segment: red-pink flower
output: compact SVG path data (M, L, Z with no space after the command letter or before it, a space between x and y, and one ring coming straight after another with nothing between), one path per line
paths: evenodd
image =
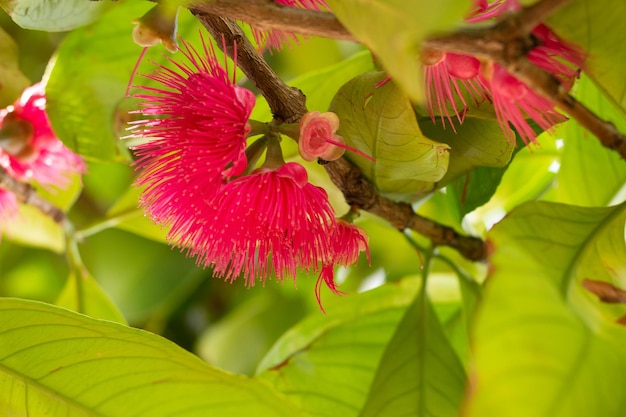
M549 129L556 124L567 119L557 112L550 101L540 96L498 64L490 62L480 62L473 57L446 53L432 53L425 57L425 85L428 110L434 122L434 116L437 111L444 126L446 117L454 129L451 116L455 116L461 124L468 105L464 96L473 97L477 104L482 100L486 99L494 103L497 118L504 133L510 140L514 140L514 134L509 127L509 122L526 143L535 141L536 134L527 119L531 119L543 130ZM560 39L545 25L541 24L531 31L538 43L527 55L529 61L559 79L566 89L571 88L583 65L584 55L579 48ZM474 0L475 9L465 21L473 23L489 20L510 11L518 11L521 7L517 0L497 0L490 3L485 0Z
M201 214L187 230L172 231L169 236L182 246L187 247L191 255L196 256L199 264L213 267L214 275L231 281L241 275L250 287L258 279L263 281L274 273L279 281L290 276L294 278L298 268L308 270L318 270L318 261L329 258L333 249L328 237L335 228L334 214L324 190L309 183L306 170L300 165L291 161L276 169L260 168L251 174L236 179L223 186L212 200L207 200Z
M501 65L493 64L491 79L485 82L492 92L496 115L506 137L513 141L515 140L513 132L508 127L509 121L516 130L525 143L534 142L536 135L526 118L530 118L546 131L556 124L567 120L564 116L554 110L554 105L548 100L538 95L525 84L510 74Z
M299 153L302 158L307 161L312 161L318 158L328 161L332 161L341 157L345 151L345 142L342 136L336 135L335 133L339 127L339 119L336 114L329 112L321 113L316 111L307 113L300 119L300 132L298 142Z
M157 72L145 77L158 83L158 87L139 87L144 91L134 96L143 100L140 113L150 117L135 123L132 136L150 140L135 147L138 158L136 167L141 173L136 183L145 187L140 203L156 222L172 226L171 235L182 236L196 226L208 200L215 196L226 179L243 173L247 163L245 152L247 134L250 129L248 119L255 103L255 97L253 93L236 85L227 72L217 61L213 47L204 44L203 57L187 43L183 42L182 54L190 64L185 64L169 59L175 68L160 66Z
M0 110L0 165L13 177L21 181L29 181L34 180L42 184L63 187L67 185L69 175L84 171L85 166L80 157L65 147L53 131L46 112L46 98L43 86L39 83L25 89L20 99L11 106Z
M293 41L297 42L298 38L294 33L273 29L274 30L259 30L252 26L253 35L256 42L259 47L266 45L271 50L277 50L281 49L282 45L287 42ZM320 10L327 7L325 0L275 0L275 3L285 6L292 7L296 7L311 10Z
M338 290L334 278L334 266L348 266L357 262L360 252L365 251L369 262L370 257L367 234L363 229L355 225L339 219L336 226L332 231L329 237L331 245L330 257L324 259L321 272L316 283L316 298L323 312L321 300L321 285L323 281L332 292L339 295L344 293Z
M445 127L445 121L448 120L453 130L455 129L453 117L457 118L459 124L463 123L465 113L468 107L467 99L471 98L477 105L481 102L490 99L489 95L479 77L480 63L477 59L471 56L451 53L436 53L424 57L424 80L427 102L427 109L432 120L436 122L436 113L438 113L443 127Z

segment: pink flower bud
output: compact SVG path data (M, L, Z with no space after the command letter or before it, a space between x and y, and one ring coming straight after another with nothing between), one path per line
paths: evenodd
M309 112L303 116L300 122L300 136L298 142L299 152L302 158L308 161L312 161L318 158L329 161L335 160L341 157L345 151L345 142L343 138L335 133L339 127L339 120L335 113L329 112L324 113L316 112Z

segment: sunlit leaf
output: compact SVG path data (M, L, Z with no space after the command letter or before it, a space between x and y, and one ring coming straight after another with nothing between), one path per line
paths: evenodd
M0 402L3 412L15 416L22 415L58 417L79 416L136 417L203 416L297 416L293 407L266 385L254 380L217 370L170 342L153 334L106 321L97 320L49 305L25 300L3 299L0 303L0 371Z
M111 6L107 1L57 0L0 0L0 6L16 23L24 28L29 29L51 31L67 31L92 22L97 19L102 12Z
M430 302L424 292L420 292L410 307L406 310L405 315L388 345L381 360L364 407L360 415L364 417L387 416L428 416L457 417L465 383L465 373L460 361L446 338L441 325Z
M492 245L491 274L478 312L473 335L475 373L466 406L466 416L492 416L511 417L537 415L562 417L576 415L617 417L623 415L624 405L623 387L626 382L626 330L615 321L626 312L626 306L602 304L582 286L583 278L609 282L621 288L626 287L624 279L626 252L624 233L626 205L607 208L585 208L549 203L534 202L519 207L493 229L489 236Z
M30 81L20 70L18 66L18 51L17 46L12 38L0 27L0 108L6 107L16 101L19 97L24 89L30 85Z
M380 60L385 69L405 92L414 100L422 100L422 80L420 68L420 43L426 37L435 33L451 30L455 24L461 22L470 7L470 0L446 0L435 2L411 0L327 0L328 5L348 30L360 41L369 47Z
M626 72L626 51L623 45L626 38L623 31L605 31L611 27L620 27L626 19L626 3L620 0L613 0L597 2L587 0L569 2L555 13L549 20L549 26L565 39L580 46L586 54L585 70L594 82L598 85L602 92L616 104L622 113L622 117L626 116L626 80L623 76Z
M412 105L406 96L390 80L381 86L375 85L386 77L381 73L366 73L350 81L339 90L330 107L340 118L341 122L339 132L349 145L374 158L374 162L359 155L348 152L345 156L357 165L381 192L399 199L413 199L420 195L433 189L435 185L445 174L448 166L449 146L443 143L436 142L424 136L420 130Z
M623 194L620 201L614 201L619 198L619 193L626 191L626 162L614 151L603 147L599 140L579 125L577 121L573 120L557 127L555 134L563 143L563 152L560 160L561 164L557 177L557 185L554 191L554 199L559 202L587 206L604 206L617 202L623 201ZM614 121L618 130L626 133L626 121L622 116L603 96L587 77L583 77L577 84L576 95L583 103L604 118Z
M269 382L303 410L306 415L319 417L328 416L357 417L364 404L379 361L404 312L417 292L420 280L410 279L388 285L357 295L348 297L326 308L328 315L314 314L290 330L278 341L259 366L259 376Z

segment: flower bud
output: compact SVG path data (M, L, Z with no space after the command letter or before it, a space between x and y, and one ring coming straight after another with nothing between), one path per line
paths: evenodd
M329 112L324 113L316 112L309 112L303 116L300 122L300 133L298 143L299 152L302 158L308 161L312 161L318 158L328 161L332 161L341 157L345 151L345 142L343 138L335 133L339 127L339 120L336 114Z

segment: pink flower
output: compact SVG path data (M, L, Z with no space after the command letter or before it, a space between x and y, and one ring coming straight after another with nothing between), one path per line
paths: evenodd
M506 137L513 141L515 137L509 126L509 122L526 143L535 141L536 134L527 119L531 119L544 131L567 119L557 112L550 101L540 96L498 64L490 62L481 62L469 56L433 52L425 56L425 86L427 101L427 109L434 122L438 112L445 127L445 117L453 127L452 116L456 116L458 122L462 124L467 106L466 96L472 97L477 104L484 100L493 101L497 118ZM584 62L584 55L579 48L561 40L546 26L541 24L531 31L539 44L528 53L528 60L559 79L566 89L571 88ZM471 23L485 21L499 16L506 12L519 10L521 6L517 0L497 0L490 3L485 0L474 0L475 9L466 20Z
M530 118L546 131L556 124L567 120L564 116L554 110L554 105L548 100L538 95L525 84L510 74L501 66L493 63L493 70L490 81L484 80L492 92L496 115L506 137L511 141L515 141L514 133L508 128L509 121L516 130L525 143L534 142L536 137L535 132L526 119Z
M135 184L145 186L140 203L157 223L172 225L172 234L180 236L197 225L208 200L214 197L228 177L237 176L244 172L247 162L245 151L247 134L250 129L248 119L255 103L255 95L248 90L235 85L224 68L217 62L213 46L204 45L202 57L188 43L183 42L182 54L191 64L183 64L170 59L175 69L160 66L157 72L145 77L161 85L156 87L140 86L143 92L134 96L143 100L141 114L150 117L135 123L133 136L151 140L135 147L138 158L135 168L143 170Z
M252 26L253 35L256 42L259 47L266 45L270 50L280 50L284 42L294 41L297 42L298 38L294 33L277 30L259 30ZM311 10L320 10L327 7L325 0L275 0L275 3L285 6L294 7Z
M370 256L368 244L368 237L366 233L362 228L339 219L336 226L332 231L329 237L332 248L329 257L324 260L322 269L316 283L316 298L321 309L324 311L321 301L321 285L323 281L332 292L338 295L344 294L338 290L334 278L334 267L338 265L343 266L348 266L357 262L360 252L365 251L367 255L368 261L370 261Z
M259 278L263 283L273 272L280 281L289 276L295 278L297 268L318 270L318 260L330 259L333 248L328 238L335 227L335 219L325 191L308 183L308 175L302 165L292 162L283 165L276 169L260 168L251 174L236 179L223 186L212 200L205 203L202 213L188 229L172 230L170 237L189 248L189 253L197 258L199 264L213 267L214 275L231 281L242 275L249 287Z
M316 111L305 114L300 121L300 133L298 141L298 145L300 156L307 161L312 161L318 158L328 161L332 161L341 157L345 151L345 142L342 136L336 135L335 133L339 127L339 119L334 113L330 112L322 113Z
M427 102L427 109L432 120L436 121L437 112L444 128L446 118L454 131L453 115L457 118L459 125L463 123L465 113L468 107L466 96L470 96L477 105L481 102L491 99L479 77L480 63L476 58L470 56L451 53L436 53L424 57L424 80Z
M45 109L46 105L46 99L43 86L39 83L25 89L18 101L5 109L0 110L0 165L13 177L21 181L37 181L41 184L52 185L63 187L67 185L69 175L85 171L85 166L80 157L65 147L53 131Z

